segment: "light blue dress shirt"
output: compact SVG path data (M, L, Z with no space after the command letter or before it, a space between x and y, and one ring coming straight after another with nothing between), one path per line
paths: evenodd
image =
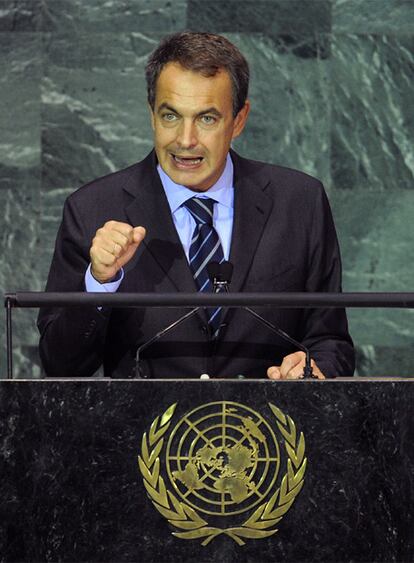
M193 197L210 198L216 201L213 216L213 224L218 234L222 246L225 259L229 260L233 224L234 208L234 189L233 182L234 170L231 158L228 153L224 170L216 183L206 192L195 192L184 186L174 183L158 164L157 170L169 204L175 226L188 261L189 259L189 251L192 237L196 224L190 213L183 203ZM86 292L116 292L122 281L124 274L123 269L118 280L109 283L101 284L92 276L89 265L85 277Z

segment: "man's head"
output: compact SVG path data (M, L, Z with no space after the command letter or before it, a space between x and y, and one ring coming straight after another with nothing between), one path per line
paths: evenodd
M245 104L248 95L249 77L249 69L247 61L240 51L228 40L224 36L201 32L180 32L165 38L151 55L148 60L146 67L147 92L149 105L154 110L156 94L156 83L164 67L169 63L177 63L184 68L208 77L215 76L219 70L227 71L231 80L233 101L233 114L235 118Z
M159 163L172 180L196 191L206 191L218 180L224 168L226 158L232 139L238 136L244 128L249 109L247 98L249 74L248 64L239 50L224 37L206 33L183 32L165 39L149 58L146 68L148 99L155 138L155 147Z

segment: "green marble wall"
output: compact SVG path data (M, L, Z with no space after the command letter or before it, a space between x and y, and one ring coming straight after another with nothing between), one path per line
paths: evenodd
M240 46L252 65L251 99L253 106L247 130L235 146L243 155L299 168L322 179L330 196L343 254L345 291L413 291L414 257L414 163L414 1L408 0L35 0L0 0L0 204L2 208L0 290L43 289L64 198L84 182L142 159L152 145L147 115L143 71L146 58L163 34L188 28L221 32ZM414 335L414 311L384 310L350 310L351 331L358 348L358 374L414 376L411 360ZM36 311L15 312L15 365L20 377L38 377ZM0 338L4 341L4 316L2 311ZM1 355L0 374L5 373L5 356Z

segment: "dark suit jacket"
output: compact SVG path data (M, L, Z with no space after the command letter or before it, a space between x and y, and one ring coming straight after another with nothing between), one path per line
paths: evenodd
M232 152L235 174L234 221L230 257L234 269L230 291L309 291L314 292L341 291L341 269L339 249L330 209L323 187L319 181L298 171L244 159ZM84 291L84 277L89 261L89 250L96 230L110 219L147 227L147 237L127 267L119 292L161 292L196 291L194 280L173 222L168 203L156 170L156 157L153 151L145 160L128 168L92 182L73 193L66 201L46 291ZM103 362L105 376L129 378L133 374L134 358L137 347L186 311L182 309L116 309L99 311L94 307L40 310L38 324L41 335L40 352L45 371L50 376L91 376ZM206 317L200 313L146 350L143 364L146 375L153 377L198 377L202 372L219 377L234 377L240 373L248 377L265 377L267 367L279 364L284 356L294 351L294 347L278 338L244 311L232 309L223 314L226 326L217 342L211 342L206 331ZM264 316L311 349L312 356L327 376L353 375L354 354L344 309L260 309Z

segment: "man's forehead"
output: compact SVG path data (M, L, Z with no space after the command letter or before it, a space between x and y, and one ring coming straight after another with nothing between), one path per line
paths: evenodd
M159 112L163 110L168 110L180 113L184 112L197 113L197 114L210 112L214 113L221 114L225 102L216 97L203 94L185 94L171 90L161 90L156 97L156 110Z
M163 76L170 75L172 76L177 75L187 75L206 80L212 80L216 79L220 77L228 77L230 80L230 75L226 69L218 67L216 72L213 74L208 74L201 69L199 70L194 70L186 67L175 61L173 61L164 65L161 71L158 79Z
M206 77L202 73L186 69L177 63L168 63L161 72L156 85L156 95L158 104L166 102L170 99L180 99L189 101L196 100L200 103L206 103L210 105L224 96L232 96L232 92L231 81L227 71L219 70L214 76Z

